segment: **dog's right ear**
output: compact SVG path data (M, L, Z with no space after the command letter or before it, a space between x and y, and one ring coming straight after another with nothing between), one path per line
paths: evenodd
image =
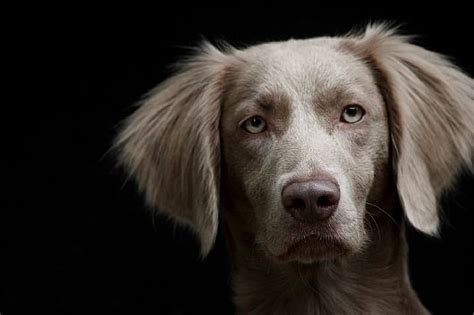
M230 65L231 54L222 52L209 44L205 44L197 55L185 62L180 71L150 92L149 96L141 103L133 115L126 120L116 140L115 147L119 153L119 161L131 177L135 179L140 189L144 194L149 205L179 222L188 225L198 235L201 245L201 252L204 257L211 249L217 233L220 166L219 127L220 109Z

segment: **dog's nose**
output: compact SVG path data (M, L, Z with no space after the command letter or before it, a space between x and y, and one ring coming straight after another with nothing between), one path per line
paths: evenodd
M332 181L326 180L311 180L309 181L292 183L285 187L282 192L282 201L286 211L290 213L293 218L299 221L309 223L325 220L332 216L338 205L340 197L340 191L338 185Z

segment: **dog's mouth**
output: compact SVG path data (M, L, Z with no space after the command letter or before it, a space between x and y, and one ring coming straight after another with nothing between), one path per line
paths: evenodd
M351 251L351 246L335 233L328 231L314 230L306 231L303 229L298 230L300 231L291 234L283 252L276 255L272 255L278 262L288 262L295 261L310 264L318 261L331 260L349 254Z
M331 260L348 254L350 250L342 241L331 238L324 238L319 235L311 235L300 240L289 246L285 252L279 255L275 256L280 262L298 261L304 263L313 263L317 261L327 260Z

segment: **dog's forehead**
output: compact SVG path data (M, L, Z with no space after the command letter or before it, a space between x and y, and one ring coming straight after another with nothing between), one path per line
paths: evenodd
M352 88L374 84L369 68L355 56L342 48L341 39L335 38L323 37L314 39L296 40L291 40L280 42L272 42L254 46L242 51L240 56L247 64L247 76L258 83L268 86L274 85L291 87L296 92L311 91L343 87Z

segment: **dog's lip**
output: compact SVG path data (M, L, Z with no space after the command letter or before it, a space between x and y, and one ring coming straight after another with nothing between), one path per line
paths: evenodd
M279 261L298 260L298 257L303 256L310 260L328 259L343 254L348 251L342 239L338 237L334 230L328 226L311 226L296 224L290 228L290 232L285 242L287 244L284 251L280 253L272 255Z
M298 242L303 241L309 237L313 237L317 236L322 240L331 240L335 239L337 234L333 227L328 224L324 224L312 225L299 222L296 222L290 226L288 230L288 244L294 244Z
M293 260L299 261L310 262L321 260L333 259L334 258L345 254L349 251L342 241L336 238L323 236L316 233L304 237L293 243L282 253L275 256L278 261L285 262Z

